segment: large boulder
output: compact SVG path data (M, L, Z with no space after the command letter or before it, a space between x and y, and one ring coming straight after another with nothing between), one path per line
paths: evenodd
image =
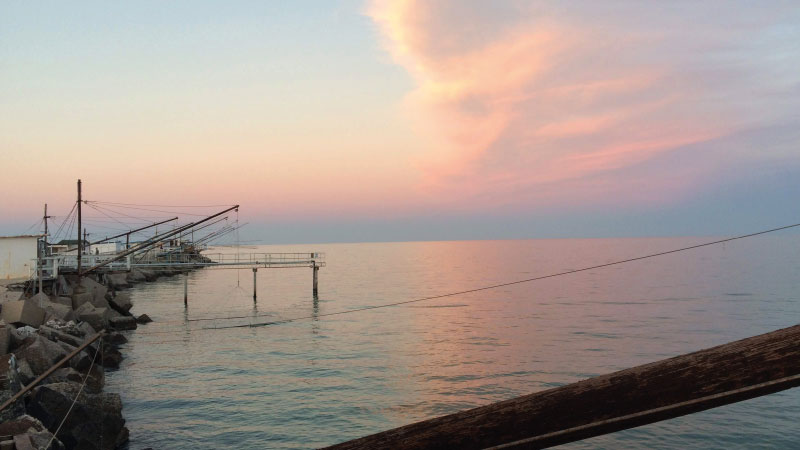
M81 332L81 334L84 339L85 340L95 335L98 332L87 322L80 322L76 325L76 329Z
M47 301L40 304L40 306L45 312L45 322L46 322L52 319L57 319L66 322L72 320L74 315L71 306L67 306L62 304Z
M117 273L113 274L106 274L106 284L114 290L124 289L130 287L130 285L127 280L127 273Z
M9 324L16 323L37 327L43 323L45 316L45 311L38 305L43 296L45 300L48 300L44 294L38 294L36 296L22 300L14 301L10 301L3 304L0 314L0 319Z
M36 376L40 375L58 361L68 355L68 352L58 344L47 339L42 336L37 335L26 339L22 347L14 351L18 359L27 361Z
M31 383L36 377L28 362L25 360L17 360L17 370L20 380L23 385L27 385Z
M5 402L22 389L22 383L17 371L17 360L14 354L5 354L0 357L0 404ZM0 412L0 425L11 419L25 413L25 406L23 400L19 399Z
M6 302L11 301L16 301L22 299L22 291L16 291L8 290L4 287L0 285L0 305Z
M87 374L82 373L71 367L67 367L61 368L53 372L43 383L47 384L65 382L71 382L82 383L86 377L86 384L85 389L87 389L89 393L97 393L101 392L104 380L103 379L103 370L98 366L94 366L91 372Z
M81 306L87 303L91 304L94 298L94 294L90 292L77 292L72 294L71 301L72 299L72 306L73 310L77 310Z
M59 276L55 284L55 290L54 295L70 297L73 293L73 288L63 275L59 275Z
M122 416L122 404L118 394L80 392L80 383L62 382L37 386L32 391L28 405L28 413L40 420L49 429L55 429L66 416L66 420L57 436L68 449L84 449L113 450L128 440L128 430L124 427L125 421ZM76 399L72 411L67 414L73 399Z
M107 328L108 310L105 308L96 308L89 302L83 304L75 311L75 315L81 320L87 322L94 330L101 330Z
M44 426L39 420L26 414L24 414L11 420L0 422L0 436L23 436L27 435L29 441L33 444L32 448L54 450L63 450L65 446L57 439L52 439L53 435ZM21 449L18 445L17 450Z
M137 322L135 318L131 316L123 316L121 317L113 317L109 320L109 324L113 329L118 330L133 330L137 328Z
M153 321L147 314L141 314L140 316L136 317L136 319L137 323L141 324L145 324L149 323Z
M6 325L9 329L10 341L9 350L13 351L15 349L20 347L26 339L37 334L37 329L29 326L16 327L12 325Z
M134 283L146 281L147 279L145 275L140 269L134 269L126 274L126 281L130 283Z
M47 325L43 325L38 329L38 333L48 338L49 340L59 342L64 342L74 347L77 347L81 345L83 341L81 338L65 332Z
M61 304L67 306L71 308L72 306L72 298L68 296L55 296L50 298L53 303L56 303Z
M130 295L126 293L117 293L117 295L108 300L109 306L115 310L123 315L130 315L130 310L133 306L130 299Z
M85 294L91 294L91 299L89 299L94 306L99 307L107 307L105 297L108 290L105 286L88 277L82 277L80 284L74 291L73 298L73 308L76 308L82 305L88 297L82 296ZM76 305L75 295L82 295L79 300Z
M10 329L1 318L0 320L0 355L8 353L10 346L10 339L11 341L10 333Z
M103 341L111 345L116 346L127 343L128 339L122 334L118 332L110 332L103 336Z

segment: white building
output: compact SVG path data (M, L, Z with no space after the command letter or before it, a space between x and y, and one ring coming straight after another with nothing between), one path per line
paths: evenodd
M36 265L39 241L42 235L22 235L20 236L0 236L0 279L9 280L16 279L29 278Z
M121 251L125 244L118 242L104 242L106 243L91 244L87 250L87 253L92 254L113 254Z

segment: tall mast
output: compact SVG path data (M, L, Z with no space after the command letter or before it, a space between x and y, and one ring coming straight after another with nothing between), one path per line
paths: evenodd
M83 251L83 244L81 240L82 223L81 212L81 205L82 201L81 194L81 180L79 179L77 183L77 225L78 250L77 261L77 272L80 281L81 272L81 259Z
M43 218L44 224L44 238L45 246L47 242L48 228L48 219L50 218L47 214L47 205L45 202L44 207L44 214Z

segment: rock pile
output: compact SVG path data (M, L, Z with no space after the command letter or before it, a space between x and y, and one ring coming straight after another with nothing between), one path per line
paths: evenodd
M135 270L129 273L105 275L103 284L90 277L60 277L50 291L53 295L41 293L26 298L20 292L4 291L0 297L0 404L4 403L30 383L103 329L106 334L83 349L39 383L24 396L0 411L0 449L67 449L112 450L127 442L128 433L122 413L122 404L118 394L103 392L104 369L117 369L124 358L117 347L127 342L127 338L119 331L132 329L151 320L144 314L136 318L131 312L133 305L128 294L116 290L127 288L137 282L154 280L158 277L171 274Z

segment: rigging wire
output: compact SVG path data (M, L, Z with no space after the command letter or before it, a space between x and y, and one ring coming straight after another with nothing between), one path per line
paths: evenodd
M699 244L612 262L559 272L546 275L454 292L408 300L327 313L315 314L260 323L255 323L217 327L208 327L177 331L182 333L206 330L217 330L222 329L256 327L284 324L298 321L353 313L402 305L467 294L563 276L647 259L729 242L797 227L800 223L795 224ZM244 319L250 319L263 316L257 313L256 315L187 319L186 322L195 322L217 320ZM145 335L158 334L175 334L176 330L170 331L141 333Z
M95 209L99 208L105 211L109 212L123 216L143 222L147 223L149 221L137 216L135 216L119 211L113 209L106 206L107 207L100 206L95 204ZM166 218L169 216L153 216L153 218Z
M77 204L78 203L74 203L72 208L68 214L64 218L64 219L54 235L53 240L55 241L60 234L61 231L66 223L72 215L76 208Z
M117 208L139 210L153 212L158 212L170 214L177 214L193 216L202 217L207 217L207 214L200 214L190 213L179 211L169 211L152 209L136 207L128 206L112 205ZM115 212L119 214L124 214L119 211L113 209L105 205L104 209L110 210ZM96 202L92 201L90 203L96 204Z
M146 204L134 204L130 203L110 202L98 201L94 200L90 202L110 205L125 206L155 207L162 207L191 208L216 207L228 207L235 206L231 204L227 205L168 205Z
M43 219L39 219L38 221L33 224L23 231L23 234L28 232L30 230L43 222Z

